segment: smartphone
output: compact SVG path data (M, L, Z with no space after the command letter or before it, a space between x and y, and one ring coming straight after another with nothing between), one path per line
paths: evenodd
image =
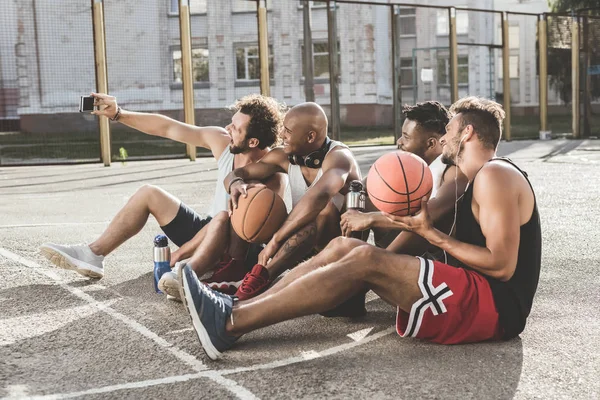
M84 112L93 111L95 110L94 103L94 97L90 96L81 96L80 99L79 112Z

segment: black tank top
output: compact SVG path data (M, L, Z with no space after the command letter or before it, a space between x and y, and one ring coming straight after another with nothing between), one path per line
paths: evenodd
M499 322L504 332L504 339L513 338L522 332L531 309L532 301L538 285L541 262L541 227L536 198L534 192L534 207L530 220L520 227L520 238L517 264L514 274L510 280L505 282L481 274L489 281L499 318ZM473 194L474 179L466 191L458 208L456 227L456 238L463 242L483 247L486 247L486 240L473 214L471 206ZM509 163L522 173L533 190L526 173L519 168L510 160L506 158L495 158L491 160L501 160ZM470 268L456 260L459 264L453 264L466 268Z

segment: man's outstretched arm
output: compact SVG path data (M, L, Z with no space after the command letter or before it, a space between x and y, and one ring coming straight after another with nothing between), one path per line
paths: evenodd
M218 159L231 140L225 128L213 126L205 127L200 127L184 123L159 114L144 113L125 110L121 109L118 119L118 122L150 135L163 137L183 143L208 149L212 152L214 157ZM115 97L100 93L91 93L95 100L94 105L98 106L98 110L92 112L92 114L113 118L117 115L118 106Z

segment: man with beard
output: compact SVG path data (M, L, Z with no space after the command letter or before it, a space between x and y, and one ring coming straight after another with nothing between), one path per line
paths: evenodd
M402 129L402 135L397 141L398 149L412 153L420 157L429 165L433 179L433 186L428 205L431 217L436 224L441 223L440 228L446 231L451 227L451 220L456 198L463 193L467 183L467 179L457 167L443 164L441 160L442 156L442 148L440 140L445 133L445 128L449 121L449 115L447 109L440 103L436 101L429 101L410 106L405 106L402 111L405 117ZM398 237L399 233L394 224L383 213L379 212L367 198L366 212L360 212L356 210L348 210L341 216L341 228L344 236L349 236L353 232L372 229L376 245L398 253L420 255L427 250L433 251L427 243L416 235L406 234ZM364 185L368 188L368 183L365 178Z
M232 346L241 335L282 321L331 309L365 288L371 289L385 301L397 307L396 331L403 337L415 337L442 344L455 344L514 338L523 331L537 287L541 263L541 227L535 194L526 174L509 160L496 157L496 149L500 139L504 112L501 105L488 99L468 97L456 102L451 109L454 115L442 140L444 163L455 164L468 177L469 185L458 208L456 236L452 237L436 229L432 224L425 198L420 213L414 216L401 217L388 215L399 229L413 232L452 255L451 265L423 258L396 254L355 239L338 238L314 258L298 266L263 294L253 299L234 303L231 297L215 292L200 283L189 266L182 270L183 291L196 333L208 356L215 359Z
M138 233L145 225L150 214L154 216L164 233L180 248L172 254L171 264L192 255L194 250L205 237L205 227L211 219L227 217L229 196L224 189L223 180L232 170L260 160L270 151L270 146L278 141L284 107L274 99L258 95L249 95L237 101L231 108L235 111L230 124L223 128L214 126L200 127L183 123L162 115L127 111L118 106L115 97L99 93L91 93L95 100L94 105L98 107L92 114L106 117L150 135L159 136L210 150L218 163L218 176L212 208L207 218L202 218L189 207L171 194L154 185L144 185L132 196L124 207L120 210L100 237L88 245L68 245L46 244L41 246L41 253L58 267L74 270L82 275L101 279L104 275L104 258L124 242ZM279 174L269 183L274 191L279 191L284 187L283 174ZM162 279L158 287L169 293ZM255 248L253 262L262 248Z
M266 289L280 273L307 258L313 250L323 249L332 239L340 235L340 214L350 181L360 178L360 170L357 162L347 146L340 142L330 140L327 136L327 118L322 108L317 103L307 102L292 107L285 115L283 126L283 148L276 148L258 162L234 170L223 182L231 194L232 207L236 207L240 195L246 195L248 189L256 185L251 180L265 180L278 173L287 173L288 185L285 198L290 199L291 211L286 220L259 255L258 261L249 272L232 264L227 268L221 268L215 271L214 277L203 283L222 292L234 294L240 300L252 298ZM232 231L229 221L216 220L209 223L210 233L187 264L199 277L211 268L227 247L238 246L227 239L223 232Z

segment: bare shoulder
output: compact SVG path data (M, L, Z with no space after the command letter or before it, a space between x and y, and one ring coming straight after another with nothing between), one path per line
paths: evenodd
M353 155L350 149L342 146L338 146L329 151L325 157L323 161L323 169L333 168L337 168L344 167L351 168L355 160Z
M494 196L499 195L503 197L516 194L524 187L523 185L526 181L522 173L509 163L501 161L493 161L485 164L477 174L473 188L475 195L489 195Z

